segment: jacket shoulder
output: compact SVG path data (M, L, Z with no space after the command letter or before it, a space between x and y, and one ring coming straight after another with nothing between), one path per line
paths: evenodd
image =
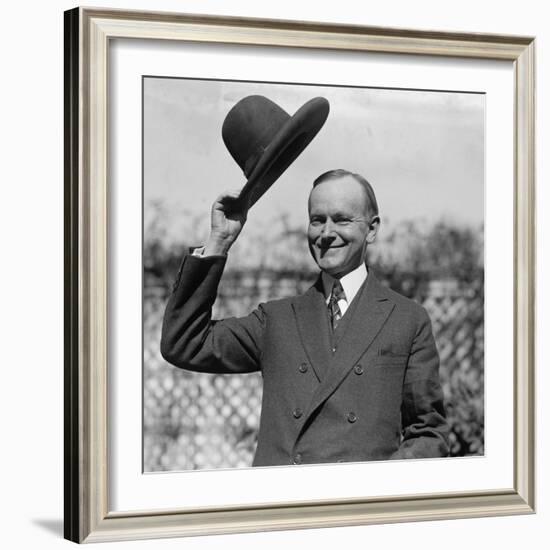
M299 294L295 294L284 297L266 301L261 303L261 307L267 312L271 312L276 313L285 310L292 309L293 306L303 301L309 301L312 297L312 295L316 295L318 291L315 284L304 292Z
M292 304L299 296L288 296L290 297L285 297L266 301L261 303L260 306L267 312L276 312L281 310L290 308Z
M405 311L414 316L420 318L424 318L427 314L427 312L423 305L412 299L407 297L392 289L384 285L380 285L385 289L383 291L387 298L395 303L401 310Z

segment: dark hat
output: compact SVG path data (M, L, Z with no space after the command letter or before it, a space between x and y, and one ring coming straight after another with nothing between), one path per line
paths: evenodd
M230 111L225 118L222 129L222 138L231 155L243 171L247 181L238 198L248 200L249 206L253 205L282 174L307 146L322 127L329 113L329 103L324 97L317 97L308 101L292 116L266 97L258 95L251 95L240 100Z

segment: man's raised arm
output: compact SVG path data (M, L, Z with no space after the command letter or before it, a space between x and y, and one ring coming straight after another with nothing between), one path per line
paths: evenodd
M201 257L189 255L184 260L177 277L173 292L167 303L163 323L161 341L161 352L164 358L173 365L193 371L219 373L251 372L259 369L259 359L264 326L264 314L261 307L246 317L215 321L211 320L211 310L216 298L218 285L223 272L228 251L237 238L245 224L248 206L239 201L237 191L220 195L212 206L210 235Z

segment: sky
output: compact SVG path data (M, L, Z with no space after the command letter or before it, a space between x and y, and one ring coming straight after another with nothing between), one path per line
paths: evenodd
M308 100L317 96L325 97L330 103L330 112L326 123L306 149L251 210L247 226L259 225L284 214L291 225L305 228L307 221L307 199L313 180L327 170L342 168L362 174L372 185L376 193L383 227L392 227L404 220L420 220L427 224L443 219L461 225L481 227L484 217L485 95L471 93L342 87L146 77L144 83L144 197L146 220L151 200L161 201L177 218L178 212L191 210L200 218L208 219L211 204L221 192L242 187L247 182L239 167L229 154L221 138L221 129L225 116L240 99L251 94L265 95L291 115Z

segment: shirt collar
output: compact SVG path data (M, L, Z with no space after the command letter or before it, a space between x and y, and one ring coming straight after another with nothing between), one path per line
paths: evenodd
M346 296L346 300L348 304L353 300L367 276L368 272L365 264L361 263L356 269L340 278L340 282L344 291ZM325 272L322 272L322 280L325 298L328 299L330 295L335 278Z

